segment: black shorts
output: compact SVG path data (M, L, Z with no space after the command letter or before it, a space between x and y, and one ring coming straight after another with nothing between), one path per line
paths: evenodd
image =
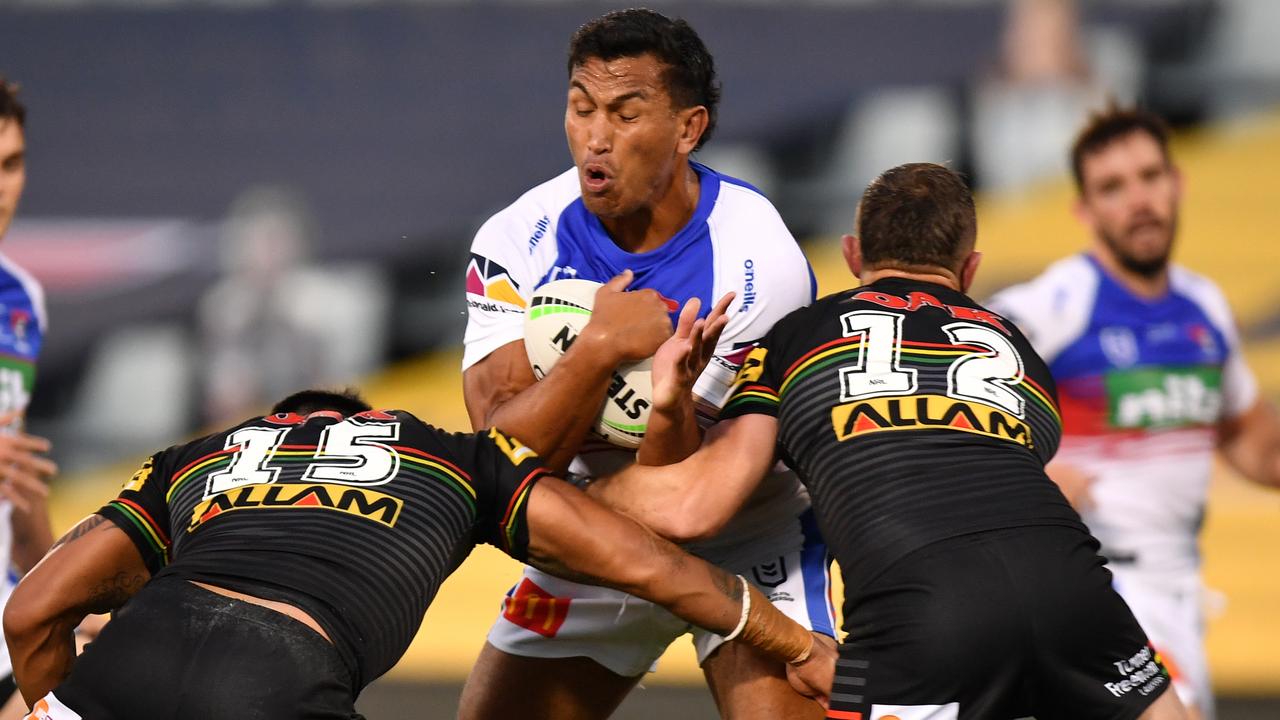
M1134 719L1170 686L1170 678L1126 604L1111 587L1111 575L1097 554L1097 541L1083 531L1062 527L1029 527L972 534L932 544L909 554L872 581L853 598L848 640L841 647L828 717L840 720L868 720L891 716L937 720L1000 720L1034 715L1039 720Z
M52 692L59 701L87 720L226 720L230 718L357 720L352 674L332 645L312 629L277 611L218 595L179 579L163 579L146 584L113 618L76 661L69 677Z

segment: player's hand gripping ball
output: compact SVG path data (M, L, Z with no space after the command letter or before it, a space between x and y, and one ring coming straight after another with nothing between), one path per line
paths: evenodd
M576 278L551 281L535 290L525 317L524 332L525 348L535 376L540 379L546 375L590 321L596 291L601 287L600 283ZM651 357L637 362L621 364L614 372L604 404L593 428L595 434L613 444L625 448L637 448L645 433L652 400Z

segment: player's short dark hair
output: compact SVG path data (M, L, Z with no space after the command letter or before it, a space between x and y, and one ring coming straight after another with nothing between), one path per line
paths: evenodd
M371 406L353 389L346 389L339 391L316 389L307 389L290 395L276 403L271 410L271 414L286 414L293 413L304 415L324 410L331 410L339 412L344 416L348 416L371 410Z
M1126 107L1111 103L1103 109L1091 114L1085 126L1079 131L1072 145L1071 158L1073 176L1078 191L1083 191L1083 165L1085 157L1099 151L1113 142L1136 132L1146 133L1157 143L1166 162L1170 159L1168 147L1170 129L1160 116L1138 107Z
M860 238L863 261L872 268L891 267L914 269L938 267L957 270L974 245L977 225L975 207L971 191L958 173L941 165L930 163L913 163L898 166L886 171L870 184L864 193L859 208L856 232Z
M668 67L662 76L674 105L681 109L699 106L707 107L708 123L695 149L700 148L711 136L716 126L720 87L716 75L713 58L699 36L685 20L669 18L652 10L638 8L610 12L583 25L571 38L568 56L568 73L592 58L598 58L605 61L651 54Z
M17 96L20 88L18 84L7 81L4 76L0 74L0 124L9 119L15 119L20 127L25 128L26 109Z

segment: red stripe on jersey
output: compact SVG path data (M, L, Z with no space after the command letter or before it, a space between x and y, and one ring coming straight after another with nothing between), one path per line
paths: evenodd
M240 447L239 445L228 448L198 458L171 475L169 482L170 486L178 478L196 466L208 460L219 456L233 453L239 451Z
M470 482L472 479L469 473L466 472L453 463L443 458L427 453L415 448L396 445L391 448L404 453L421 457L432 460L448 467Z
M801 364L809 358L825 350L839 345L858 344L862 343L861 335L856 335L849 338L840 338L818 346L814 348L798 359L783 373L782 377L787 377Z
M532 480L542 476L551 474L549 470L539 467L527 475L516 488L512 495L500 526L505 529L509 523L516 504L518 500Z
M117 498L116 501L126 504L137 511L141 516L145 518L152 528L161 539L166 546L171 544L170 540L152 516L142 506L137 503L125 498Z

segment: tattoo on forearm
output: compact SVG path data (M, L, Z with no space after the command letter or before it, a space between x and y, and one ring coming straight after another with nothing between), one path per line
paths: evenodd
M740 599L744 588L739 581L738 577L713 566L712 578L716 589L725 596L732 599Z
M74 527L52 545L50 549L53 549L74 541L85 535L102 524L109 522L104 516L96 514L88 517Z
M98 584L90 590L88 604L92 613L102 613L120 607L147 582L147 576L140 574L130 574L122 571Z

